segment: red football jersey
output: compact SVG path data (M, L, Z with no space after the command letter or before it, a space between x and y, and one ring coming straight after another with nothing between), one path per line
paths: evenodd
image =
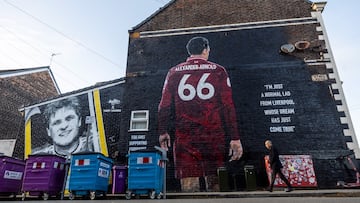
M223 164L223 160L225 145L225 135L231 136L231 140L239 140L239 136L237 126L236 115L232 98L232 92L229 78L224 67L201 58L189 57L187 61L176 66L170 69L168 73L163 87L162 98L159 105L159 112L158 116L159 126L159 133L162 134L166 132L170 122L175 119L175 139L174 154L176 163L177 176L183 177L200 176L207 174L204 168L210 168L215 169ZM175 108L175 117L171 117L172 108ZM193 165L200 160L202 164ZM209 162L205 160L213 160Z
M176 124L176 131L182 131L187 129L194 125L199 126L212 131L225 131L231 136L233 140L239 139L236 120L236 116L232 96L230 81L225 69L219 65L205 60L201 58L188 58L186 62L180 64L170 69L166 78L162 94L162 98L159 107L159 132L161 134L167 131L167 126L170 119L170 110L172 103L174 103Z

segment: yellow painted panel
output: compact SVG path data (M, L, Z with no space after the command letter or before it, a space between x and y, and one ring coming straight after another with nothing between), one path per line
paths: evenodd
M94 103L96 116L97 122L97 126L99 135L99 139L101 152L103 154L106 156L108 156L108 152L106 140L104 127L103 120L101 105L100 96L100 91L98 90L94 90L93 94L94 96Z
M25 125L25 141L24 145L25 145L24 153L24 157L25 159L28 158L28 155L31 154L31 119L28 119Z

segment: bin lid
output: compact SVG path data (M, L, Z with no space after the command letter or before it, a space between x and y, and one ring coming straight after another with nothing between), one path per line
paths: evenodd
M84 155L99 156L98 158L102 158L100 159L105 160L107 161L112 163L111 164L113 163L113 159L99 152L83 151L84 152L74 153L73 152L72 157L80 156Z
M2 154L0 154L0 158L13 158Z
M136 154L149 153L155 153L161 155L162 155L160 151L154 150L139 150L135 151L132 151L127 154L126 157L129 157L131 153L132 154Z
M246 165L245 164L244 169L254 169L254 165Z
M151 149L141 149L143 150L129 151L129 154L134 153L139 153L137 152L144 153L150 153L148 152L153 153L159 153L160 155L161 152L157 150Z
M4 162L15 162L20 164L24 164L25 166L25 162L23 160L16 158L4 155L0 155L0 159Z
M38 153L36 154L29 154L29 158L31 155L31 157L35 157L40 156L38 157L43 156L48 156L57 157L66 158L63 156L55 154L43 153Z
M114 168L112 169L127 169L127 166L122 165L124 166L116 165L112 167Z
M100 155L106 157L108 157L103 154L99 152L87 151L83 151L81 152L74 153L71 155Z

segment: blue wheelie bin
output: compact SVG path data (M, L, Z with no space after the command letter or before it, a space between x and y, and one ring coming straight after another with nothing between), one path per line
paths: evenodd
M100 153L88 152L84 152L82 153L72 154L71 159L69 181L69 199L74 199L76 195L85 196L89 196L91 200L95 199L97 195L101 195L106 196L108 188L110 175L111 173L113 163L112 159L107 157Z
M128 154L128 188L125 195L126 199L131 199L132 195L148 195L153 200L156 196L159 200L163 195L164 169L165 164L161 159L161 154L158 152L132 152Z

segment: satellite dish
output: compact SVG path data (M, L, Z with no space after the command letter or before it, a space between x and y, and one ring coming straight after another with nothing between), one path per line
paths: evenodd
M304 50L308 48L309 48L310 44L310 42L306 41L299 41L295 43L295 47L299 50Z
M281 49L282 52L287 53L292 53L295 49L294 45L290 44L286 44L282 45L280 49Z

